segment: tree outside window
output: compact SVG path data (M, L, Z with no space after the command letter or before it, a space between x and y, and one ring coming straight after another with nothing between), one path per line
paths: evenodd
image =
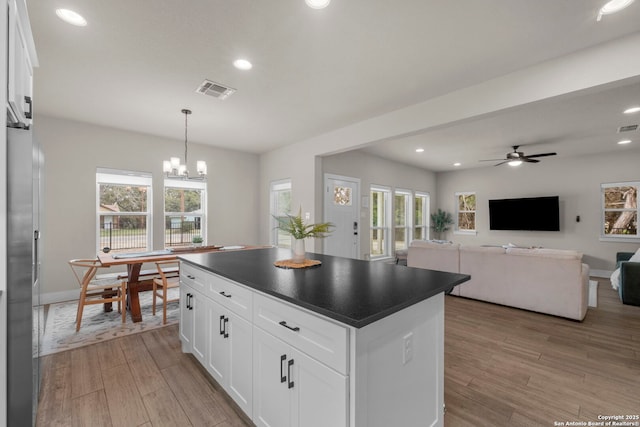
M424 240L429 239L429 213L430 209L429 202L429 195L427 194L416 193L414 200L414 224L413 239Z
M114 252L143 251L151 249L151 232L150 221L151 213L149 209L151 197L151 176L144 173L106 169L98 169L96 174L97 194L97 247L98 251L108 248Z
M372 187L370 195L371 205L370 240L370 250L371 258L380 258L389 256L390 228L388 221L389 213L387 211L389 204L389 198L390 190L386 188Z
M408 248L409 241L411 237L410 216L411 210L410 206L411 194L409 191L400 190L395 192L394 197L394 235L395 249L396 251L406 249Z
M273 244L278 247L291 248L291 236L278 227L278 220L275 218L286 219L291 213L291 199L292 193L291 180L279 180L271 183L271 229L273 230L271 239Z
M640 183L636 182L622 183L602 184L603 226L601 232L601 237L618 238L638 238L638 206L637 199Z
M194 237L202 237L202 242L206 244L206 232L205 228L206 224L206 211L205 207L206 187L206 182L184 181L170 180L165 180L164 199L165 223L165 247L187 246L192 244Z
M466 192L464 193L456 193L457 204L456 207L456 230L464 232L467 231L476 231L476 194L472 192Z

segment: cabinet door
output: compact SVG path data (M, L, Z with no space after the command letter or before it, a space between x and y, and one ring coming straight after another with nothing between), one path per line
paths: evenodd
M209 352L206 365L205 366L207 370L220 385L226 388L227 384L227 376L229 361L229 350L228 339L225 339L225 329L228 329L225 314L225 310L217 303L212 300L207 309L208 311L209 325L208 329L209 337Z
M190 302L193 291L188 287L183 284L180 287L180 322L179 326L180 332L180 337L182 344L182 352L192 353L193 321L193 311L192 313Z
M253 421L257 427L288 427L290 423L290 391L288 387L287 361L289 357L291 348L283 342L258 328L254 326L253 331Z
M347 397L348 377L342 375L323 364L296 350L292 350L291 355L293 362L292 374L288 381L293 382L291 410L291 427L297 427L346 427L348 423L348 404Z
M228 382L227 392L247 415L252 418L253 375L252 344L253 328L251 324L239 316L231 312L227 312L228 324L227 323L229 368L227 376Z
M193 313L193 323L192 327L193 331L192 353L204 367L206 365L208 346L208 341L209 337L207 331L208 327L208 323L207 319L209 300L201 294L197 292L192 292L191 305Z
M31 106L25 103L25 97L31 97L32 91L33 68L29 56L27 45L15 0L8 1L9 8L8 51L9 56L7 96L11 115L10 119L15 122L19 122L28 124L32 121L27 117L31 112Z

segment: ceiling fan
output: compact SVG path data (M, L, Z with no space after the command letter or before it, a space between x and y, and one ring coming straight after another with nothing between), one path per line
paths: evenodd
M534 158L556 155L558 153L552 152L535 154L531 155L524 155L524 153L518 151L519 146L515 145L516 146L512 146L513 152L507 153L504 159L495 159L479 160L482 161L501 161L494 166L497 166L508 163L512 166L519 166L522 162L537 163L540 161Z

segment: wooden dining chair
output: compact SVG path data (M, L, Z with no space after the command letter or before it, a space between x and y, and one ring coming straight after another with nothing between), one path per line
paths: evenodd
M153 293L152 314L156 315L156 304L157 298L162 299L163 315L163 324L166 324L167 320L167 303L174 302L179 300L179 295L175 296L172 299L169 294L169 289L179 288L179 275L176 271L177 267L179 270L179 261L175 260L169 260L156 262L159 277L153 279Z
M126 323L126 281L118 278L118 273L96 274L101 270L107 268L102 266L98 259L75 259L68 262L80 286L80 293L77 312L76 323L76 333L80 329L84 307L86 305L111 303L118 302L118 310L122 315L122 323Z

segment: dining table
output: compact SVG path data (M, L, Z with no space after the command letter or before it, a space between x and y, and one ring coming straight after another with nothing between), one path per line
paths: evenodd
M153 286L153 274L141 274L143 264L148 263L155 263L160 261L177 260L178 256L183 254L196 253L241 250L256 248L265 246L233 245L235 246L213 246L185 247L139 252L131 252L127 253L119 252L99 252L97 256L102 266L108 267L117 266L127 266L126 278L123 272L123 277L127 282L127 307L134 323L141 322L142 318L139 295L140 292L152 290Z

